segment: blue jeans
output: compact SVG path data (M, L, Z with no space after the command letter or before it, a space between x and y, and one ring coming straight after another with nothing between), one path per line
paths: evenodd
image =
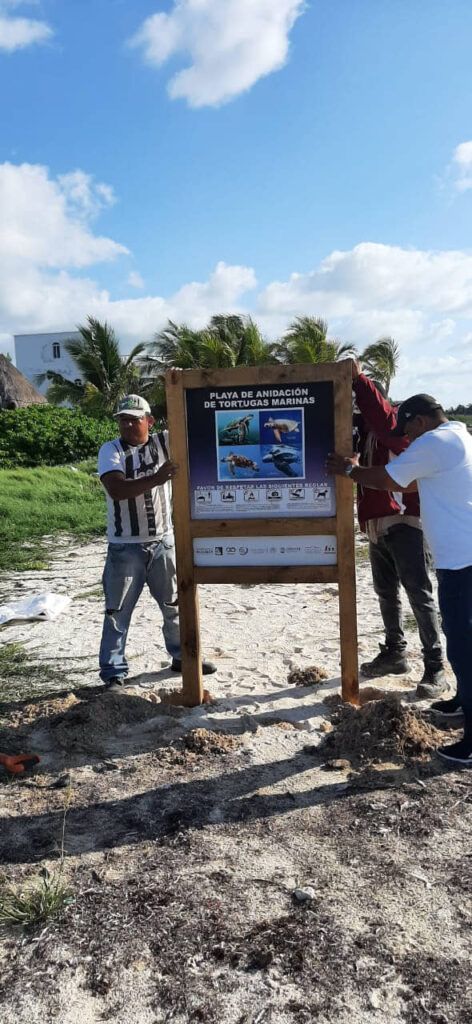
M103 584L106 608L99 656L100 676L104 682L113 677L125 677L128 672L128 664L125 657L125 648L131 616L146 582L151 594L157 602L163 616L163 635L166 648L171 657L180 659L181 655L174 540L173 535L165 535L161 540L144 544L134 543L110 543L103 575Z
M439 606L441 613L443 630L447 640L447 655L457 679L457 691L466 720L472 721L472 565L458 570L437 569Z

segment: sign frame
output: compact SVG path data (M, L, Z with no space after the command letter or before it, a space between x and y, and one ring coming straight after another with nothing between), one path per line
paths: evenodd
M244 366L231 369L170 369L165 373L171 458L180 468L172 482L178 592L181 638L183 686L182 704L195 707L204 701L199 620L198 584L281 583L338 583L339 597L342 699L356 705L359 699L353 489L352 481L347 477L335 476L336 512L334 516L306 517L218 519L192 519L187 434L186 390L196 388L267 387L292 383L303 384L321 381L332 382L334 394L334 438L336 451L348 454L352 452L352 375L350 359L338 363ZM336 536L338 562L333 565L259 566L195 566L193 539L209 537L233 538L237 537L327 535Z

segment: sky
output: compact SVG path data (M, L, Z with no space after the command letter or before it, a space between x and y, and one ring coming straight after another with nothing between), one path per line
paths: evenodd
M113 325L126 353L134 342L151 340L169 318L200 327L215 313L241 312L253 315L268 339L278 338L297 315L321 316L328 321L330 336L362 347L388 334L400 345L401 361L394 392L399 399L420 390L433 393L446 405L472 402L472 4L465 0L249 0L0 0L0 351L13 353L12 334L74 329L91 314Z

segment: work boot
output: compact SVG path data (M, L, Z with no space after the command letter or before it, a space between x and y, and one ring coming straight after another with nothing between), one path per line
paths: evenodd
M104 692L123 692L127 685L127 681L125 675L120 677L112 677L107 680L104 684Z
M217 667L213 662L206 660L202 660L202 674L207 675L215 673L217 671ZM172 672L182 673L182 663L181 659L174 658L172 662L170 667Z
M403 653L391 651L384 645L380 645L380 653L370 662L361 663L360 670L363 676L367 678L375 678L392 674L403 674L409 671L410 667L406 657Z
M447 700L440 700L433 703L430 708L430 711L439 718L452 723L455 721L460 722L463 718L463 711L458 694L455 695L455 696Z
M437 669L437 670L425 668L422 678L418 684L416 690L416 694L419 699L431 699L439 697L449 689L449 686L444 669Z
M439 747L436 752L441 759L458 765L459 766L472 768L472 739L469 734L464 736L464 738L454 744L443 747Z

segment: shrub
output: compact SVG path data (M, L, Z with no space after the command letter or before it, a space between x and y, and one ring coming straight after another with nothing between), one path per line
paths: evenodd
M62 880L60 871L51 875L47 869L43 868L38 879L21 889L6 888L0 894L0 926L19 925L26 929L49 922L51 919L59 917L73 902L73 895L70 889Z
M0 467L5 468L14 468L20 466L57 465L82 460L96 456L100 446L117 435L117 424L111 419L95 419L75 410L47 405L38 405L16 410L1 410L0 415Z

